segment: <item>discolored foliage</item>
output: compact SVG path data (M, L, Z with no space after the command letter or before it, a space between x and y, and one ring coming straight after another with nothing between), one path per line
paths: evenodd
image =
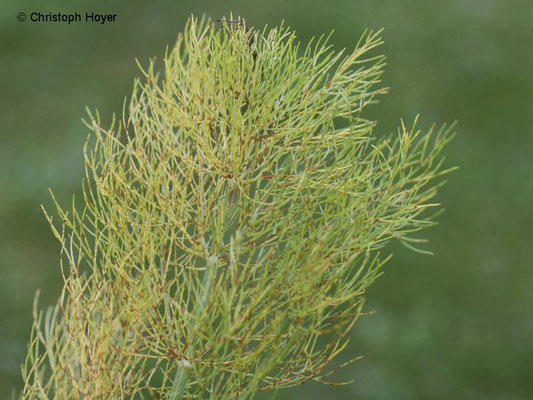
M424 213L441 182L434 181L448 171L442 169L441 151L452 136L447 127L423 133L402 124L397 136L378 140L373 135L374 121L366 120L360 112L386 89L378 88L385 58L367 54L381 43L379 32L366 32L349 55L333 52L323 36L301 49L294 34L284 26L260 31L221 20L222 25L192 17L175 44L164 57L164 75L159 78L153 61L143 73L143 80L136 81L128 110L107 129L102 127L98 113L89 113L87 125L92 134L85 147L86 176L82 208L74 202L69 212L57 204L61 228L48 218L62 246L62 269L66 285L57 306L44 315L35 309L35 323L24 373L23 399L99 399L146 398L177 399L247 399L259 391L291 386L314 380L325 383L332 360L347 344L347 334L362 312L366 289L378 276L385 260L377 251L393 238L412 247L411 233L432 224L432 216Z

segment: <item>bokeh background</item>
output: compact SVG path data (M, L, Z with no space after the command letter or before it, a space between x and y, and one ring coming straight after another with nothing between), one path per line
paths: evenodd
M380 120L376 134L394 131L401 117L411 121L420 112L421 126L458 120L458 135L446 152L449 166L459 166L437 198L447 209L439 218L439 225L426 231L434 256L418 255L395 243L388 248L395 255L378 282L369 290L367 308L377 312L358 321L345 358L361 355L365 357L337 375L337 379L355 379L353 384L337 388L313 384L278 392L276 399L533 399L533 266L531 261L533 214L533 3L529 0L412 0L396 1L374 0L256 0L136 1L42 1L4 0L0 6L0 394L6 398L21 387L20 366L24 359L32 321L31 306L36 288L42 288L42 305L54 303L62 284L58 263L59 248L39 207L53 209L47 187L52 187L63 205L79 190L82 176L82 146L88 132L81 123L86 106L99 109L106 120L122 109L123 98L131 93L133 78L139 75L134 58L145 64L149 57L162 55L167 44L172 44L190 13L221 17L232 11L256 26L277 25L284 19L304 41L317 34L335 29L332 41L336 49L351 48L365 28L385 28L382 50L389 58L383 84L393 90L366 114ZM117 22L101 25L83 22L74 24L18 22L16 16L19 11L117 13Z

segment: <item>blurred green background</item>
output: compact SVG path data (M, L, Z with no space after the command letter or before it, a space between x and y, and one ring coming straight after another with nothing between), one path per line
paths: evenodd
M426 248L435 252L434 256L418 255L399 245L389 246L394 255L380 280L370 289L366 308L377 312L356 323L346 358L364 354L364 358L338 374L337 379L356 379L352 385L334 388L313 383L279 392L276 399L533 399L533 270L531 260L533 213L533 3L529 0L415 0L393 1L378 0L162 1L6 1L0 5L0 277L0 398L21 387L20 366L24 358L32 321L31 306L36 288L42 288L42 306L56 301L62 282L58 264L59 248L40 209L40 203L53 210L47 187L53 188L63 205L79 190L82 176L82 146L88 132L81 123L85 106L99 109L106 120L121 110L123 98L131 93L133 78L139 76L134 57L145 63L149 57L162 55L167 44L172 44L190 13L221 17L232 11L256 26L277 25L284 19L305 42L313 35L336 30L332 40L335 48L352 47L364 29L385 27L383 51L389 59L383 83L393 90L366 114L379 120L378 133L394 132L401 116L410 122L418 112L422 115L421 127L458 119L458 136L447 150L448 166L459 166L437 198L447 209L439 218L440 224L423 233L432 241ZM101 12L118 14L117 22L101 25L83 22L78 24L18 22L15 15L19 12Z

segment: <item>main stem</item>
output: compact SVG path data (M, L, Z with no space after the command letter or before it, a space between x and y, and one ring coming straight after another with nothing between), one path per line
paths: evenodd
M203 314L207 305L209 291L210 291L211 280L215 265L211 258L209 258L207 264L205 273L203 277L201 290L203 292L199 301L196 306L197 310L195 314L198 317ZM169 400L181 400L185 391L188 374L188 369L190 366L182 362L182 365L178 368L171 391L170 390ZM193 336L192 345L185 351L185 360L188 361L190 360L197 342L197 336ZM194 328L193 332L197 330Z

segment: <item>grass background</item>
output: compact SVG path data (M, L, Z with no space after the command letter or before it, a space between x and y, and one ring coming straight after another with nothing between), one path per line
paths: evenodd
M149 57L162 55L167 44L172 44L190 13L221 17L232 11L256 26L277 25L284 19L304 42L314 35L335 30L332 42L337 49L353 46L364 28L385 28L382 50L389 58L383 84L393 90L366 114L379 120L378 133L394 132L401 116L409 122L420 112L422 126L458 119L458 136L447 150L448 166L459 166L437 198L446 208L439 225L425 232L435 256L417 255L398 245L389 246L394 255L380 280L370 289L367 308L377 312L356 323L346 357L364 355L363 359L337 375L338 379L356 379L353 384L339 388L311 384L278 392L277 399L517 399L533 399L531 372L533 356L533 273L531 251L533 216L533 131L533 4L528 0L414 0L394 1L376 0L164 1L39 1L6 0L0 6L0 370L0 397L21 386L20 366L24 358L32 320L31 305L37 287L42 289L42 305L54 302L62 286L58 262L59 248L39 208L41 203L52 210L48 187L53 187L60 201L67 204L73 192L78 193L83 172L81 151L87 132L80 120L85 114L84 107L98 108L108 121L113 111L121 112L123 98L131 93L133 78L139 76L134 57L145 63ZM17 22L16 15L19 11L117 13L117 22L102 25L82 22L78 24Z

